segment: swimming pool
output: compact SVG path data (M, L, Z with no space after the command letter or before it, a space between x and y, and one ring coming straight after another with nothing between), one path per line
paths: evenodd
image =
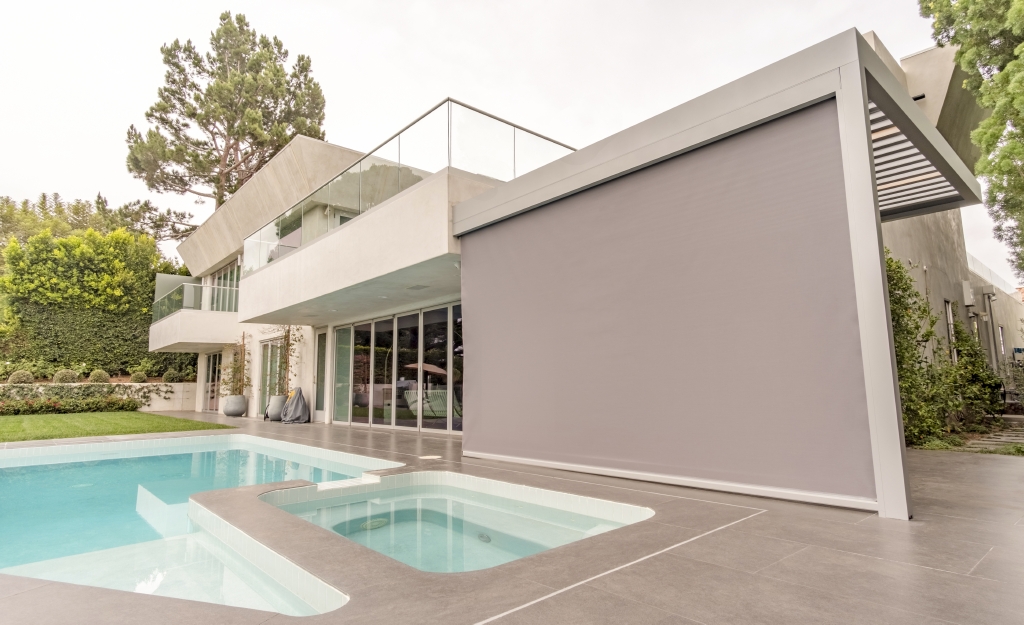
M334 599L313 607L273 571L262 570L211 534L191 523L188 514L189 495L202 491L299 479L322 483L359 477L364 471L400 467L400 463L239 434L231 434L76 445L27 447L0 451L0 573L239 606L297 615L315 614L348 599L336 591Z
M442 471L425 471L381 477L379 483L345 486L334 489L303 487L271 492L260 496L264 501L419 570L444 573L480 570L500 565L649 518L655 513L647 508Z

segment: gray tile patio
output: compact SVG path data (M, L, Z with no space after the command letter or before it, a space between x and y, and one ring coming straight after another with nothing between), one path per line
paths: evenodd
M0 575L0 623L41 623L361 623L530 624L845 623L1024 623L1024 458L932 451L908 452L916 515L912 522L887 521L869 513L463 458L459 436L318 425L283 425L193 413L171 413L178 416L228 423L247 433L403 462L411 468L447 470L651 507L657 512L652 519L487 570L460 574L422 573L263 503L255 495L275 487L268 485L202 493L197 500L268 546L349 595L352 601L333 613L301 619L257 611ZM116 438L172 437L165 434ZM427 455L441 456L440 460L420 460Z

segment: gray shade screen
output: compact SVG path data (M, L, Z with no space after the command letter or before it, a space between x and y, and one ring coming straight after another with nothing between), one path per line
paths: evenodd
M465 409L474 416L465 425L466 452L871 498L875 493L836 103L829 100L469 234L462 238L462 287L466 344Z

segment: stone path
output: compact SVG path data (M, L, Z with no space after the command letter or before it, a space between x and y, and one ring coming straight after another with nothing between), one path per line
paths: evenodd
M972 440L967 443L966 447L971 448L983 448L990 449L1012 444L1024 444L1024 423L1009 423L1007 429L997 432Z

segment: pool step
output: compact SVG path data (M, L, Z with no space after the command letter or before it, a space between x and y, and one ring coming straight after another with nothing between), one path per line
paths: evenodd
M380 476L371 474L364 474L360 477L326 482L321 482L316 485L317 492L347 487L362 485L378 484L380 481Z

